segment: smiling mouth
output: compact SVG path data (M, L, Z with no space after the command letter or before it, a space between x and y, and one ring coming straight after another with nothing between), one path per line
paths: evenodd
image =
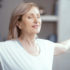
M39 28L39 25L34 25L31 27L35 28Z

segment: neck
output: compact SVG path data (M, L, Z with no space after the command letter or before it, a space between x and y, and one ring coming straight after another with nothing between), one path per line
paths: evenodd
M19 39L19 40L25 42L23 43L34 44L35 42L36 34L31 35L33 34L24 34L20 36Z
M32 35L31 33L31 35L27 34L25 34L20 37L19 38L20 41L23 46L30 54L35 55L39 55L40 52L39 47L38 47L36 42L35 41L36 35Z

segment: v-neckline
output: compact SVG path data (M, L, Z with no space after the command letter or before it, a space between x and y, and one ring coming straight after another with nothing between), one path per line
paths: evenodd
M39 44L38 43L39 49L39 55L33 55L27 52L19 40L18 39L16 40L19 46L23 48L24 51L27 55L35 58L40 57L41 53L41 48ZM38 44L37 40L36 41Z

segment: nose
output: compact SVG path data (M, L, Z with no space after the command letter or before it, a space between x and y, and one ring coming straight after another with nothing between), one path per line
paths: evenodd
M38 22L38 18L35 17L34 19L34 23L37 24Z

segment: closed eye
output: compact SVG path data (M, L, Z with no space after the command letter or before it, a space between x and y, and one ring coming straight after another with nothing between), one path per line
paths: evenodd
M28 16L28 19L34 18L32 16Z

